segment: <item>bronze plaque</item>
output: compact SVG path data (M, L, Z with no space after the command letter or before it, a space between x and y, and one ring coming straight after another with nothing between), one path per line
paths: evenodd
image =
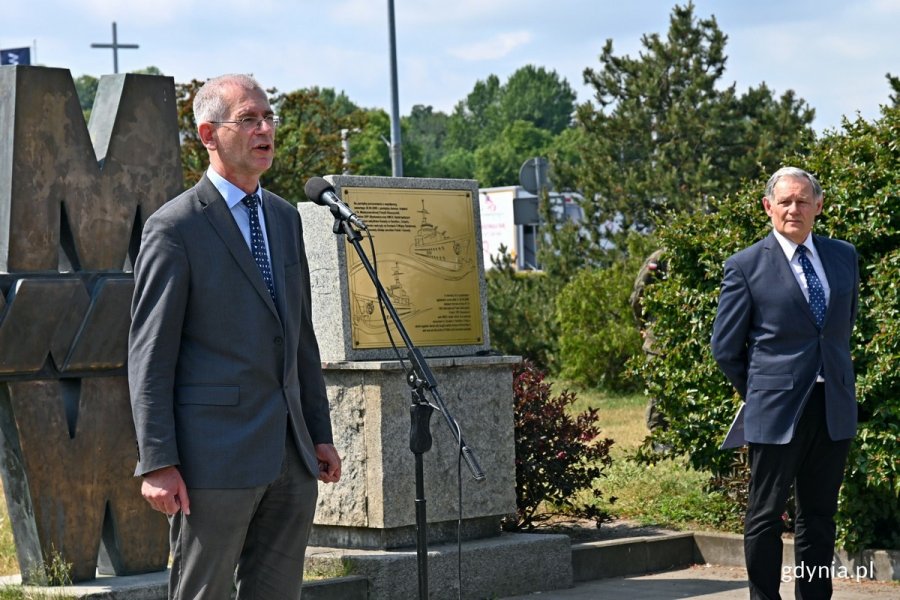
M460 190L439 190L342 187L343 199L365 222L374 240L376 257L369 256L370 261L377 266L378 276L412 341L418 346L476 345L484 342L477 262L474 206L471 192ZM347 274L353 345L356 349L390 348L390 341L384 325L374 285L355 251L347 242ZM388 314L387 319L396 344L402 348L402 342ZM361 244L367 253L371 250L365 238Z

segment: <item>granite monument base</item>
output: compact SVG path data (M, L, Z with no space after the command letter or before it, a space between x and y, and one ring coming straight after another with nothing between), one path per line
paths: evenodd
M310 544L361 549L389 549L415 546L415 457L409 447L411 394L404 365L397 361L343 361L323 364L331 407L335 443L343 459L343 476L337 485L320 485L318 508ZM439 394L457 422L465 440L478 459L486 479L476 482L460 459L457 442L443 415L436 410L431 419L432 448L423 454L426 511L430 544L457 539L456 525L461 516L461 537L467 540L499 536L501 518L515 511L515 464L512 369L521 359L509 356L472 356L429 359L429 364L437 381Z

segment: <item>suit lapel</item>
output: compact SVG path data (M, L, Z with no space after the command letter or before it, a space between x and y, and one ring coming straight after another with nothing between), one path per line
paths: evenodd
M226 203L213 184L205 175L198 185L200 188L198 196L203 204L203 212L224 243L240 269L263 300L274 314L278 317L278 312L266 287L264 280L240 231Z
M793 300L801 311L806 315L813 325L816 323L814 315L795 275L792 271L792 268L782 248L774 234L770 233L766 240L766 247L768 251L770 264L773 273L777 275L778 281L778 285L783 286L790 290L790 294Z
M267 239L268 237L270 259L272 267L272 274L274 281L279 312L284 309L286 299L284 291L284 254L283 250L286 238L286 234L283 229L284 225L283 220L276 218L272 206L272 201L267 192L263 189L263 200L262 205L265 218Z
M831 252L831 246L823 241L822 237L813 235L813 240L825 273L830 289L834 291L834 282L838 281L835 271L838 268L836 258ZM823 327L827 324L830 315L832 311L832 298L826 298L826 312Z

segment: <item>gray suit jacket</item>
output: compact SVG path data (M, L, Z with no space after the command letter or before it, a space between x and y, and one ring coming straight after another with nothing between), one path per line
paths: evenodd
M262 197L278 306L273 303L261 274L224 200L206 176L194 187L164 205L146 221L135 269L135 289L129 345L128 375L139 453L137 476L168 465L178 465L189 488L234 488L264 485L275 479L281 468L287 432L292 432L305 465L315 477L319 474L313 443L332 443L329 409L311 317L310 283L299 214L293 205L266 191Z
M832 440L848 439L855 435L857 420L854 375L850 352L850 338L857 312L859 279L857 254L853 246L845 242L814 235L814 242L831 289L824 325L821 332L817 329L811 309L774 234L729 258L726 263L712 339L713 355L722 370L746 403L744 418L744 434L748 442L784 444L791 440L803 408L815 382L820 365L824 370L828 434Z

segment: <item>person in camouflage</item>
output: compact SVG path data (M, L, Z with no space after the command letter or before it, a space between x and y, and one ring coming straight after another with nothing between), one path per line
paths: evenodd
M652 316L645 313L643 309L643 299L645 287L665 277L666 269L665 264L661 259L664 249L658 249L648 256L641 267L635 280L630 302L635 320L639 328L643 340L642 349L648 361L652 360L660 354L653 331L652 324L653 320ZM656 398L651 397L648 402L646 413L646 420L647 426L651 433L658 429L665 430L667 423L658 406L658 402Z

